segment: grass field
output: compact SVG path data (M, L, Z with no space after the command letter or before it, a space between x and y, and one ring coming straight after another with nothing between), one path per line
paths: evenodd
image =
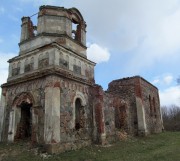
M80 150L67 152L61 154L55 155L39 154L36 149L29 149L27 143L9 144L0 143L0 161L41 161L45 160L52 161L180 161L180 132L164 132L164 133L153 135L147 137L137 138L130 138L125 141L121 141L108 147L91 146Z

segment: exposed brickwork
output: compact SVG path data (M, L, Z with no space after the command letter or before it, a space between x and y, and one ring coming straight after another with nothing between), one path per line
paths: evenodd
M136 106L136 97L139 97L142 101L145 112L145 118L147 126L147 132L150 133L158 132L162 131L162 126L160 110L159 97L157 88L152 85L141 77L137 76L137 77L126 78L114 81L109 84L108 93L109 91L112 95L113 94L119 95L120 98L122 98L130 104L129 108L130 114L131 112L131 117L133 120L130 124L131 129L135 129L132 131L136 135L138 131L139 130L134 130L138 128L137 115ZM155 108L157 112L152 115L150 111L150 104L155 106ZM151 96L151 104L149 101L149 96ZM154 97L154 101L153 103L153 99ZM134 121L134 126L133 124Z
M95 106L96 120L96 121L98 129L98 133L102 134L103 132L104 134L104 129L103 114L103 110L102 112L103 108L101 104L102 103L99 103Z
M8 82L2 86L2 103L0 116L2 117L0 127L0 141L9 141L11 142L25 139L29 139L32 144L43 144L48 152L53 153L68 151L74 149L78 149L93 144L106 144L114 142L120 139L121 132L131 135L144 135L159 132L161 132L162 125L160 109L158 89L139 76L115 80L110 83L107 91L103 91L102 87L96 84L94 78L94 69L95 63L87 59L85 42L86 24L80 12L76 8L66 9L61 7L49 6L42 6L39 10L37 31L39 35L34 35L34 27L32 22L29 17L22 18L22 29L20 47L20 52L18 56L9 60L10 64ZM75 33L75 38L72 37L72 23L78 24Z

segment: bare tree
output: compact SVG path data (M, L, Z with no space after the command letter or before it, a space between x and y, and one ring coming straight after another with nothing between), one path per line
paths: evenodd
M161 108L162 110L162 116L165 130L170 131L180 131L180 107L179 107L175 105L171 105L173 106L167 107L165 106Z

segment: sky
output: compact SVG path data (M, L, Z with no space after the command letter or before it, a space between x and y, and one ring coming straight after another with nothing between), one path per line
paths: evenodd
M0 85L6 82L8 74L8 65L7 60L19 54L19 48L18 44L20 40L21 26L21 18L24 16L30 16L38 12L40 5L54 5L68 8L75 7L81 12L87 24L87 55L89 59L97 63L95 70L95 79L96 83L101 85L105 91L108 87L108 84L113 80L131 76L140 75L154 85L159 88L161 106L166 106L175 105L180 106L180 86L177 85L177 78L180 77L180 0L95 0L1 0L0 5ZM35 15L32 19L35 26L37 22L37 18Z

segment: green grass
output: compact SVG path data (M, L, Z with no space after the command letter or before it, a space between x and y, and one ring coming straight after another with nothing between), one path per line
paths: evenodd
M121 141L109 147L92 146L75 151L66 152L61 154L48 156L47 158L43 158L41 154L35 155L36 149L29 150L27 143L9 144L9 145L0 143L0 161L41 161L45 160L52 161L180 161L180 132L166 132L164 133L158 134L145 137L131 138L125 141Z

